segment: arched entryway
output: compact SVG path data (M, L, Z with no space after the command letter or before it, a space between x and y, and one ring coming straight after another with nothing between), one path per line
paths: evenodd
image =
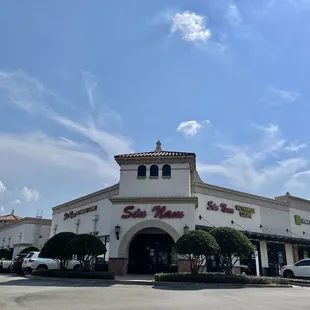
M118 253L118 257L125 259L127 268L126 272L137 273L153 273L154 268L160 271L165 271L160 268L162 257L166 255L162 253L161 249L165 249L168 248L168 252L172 252L172 248L173 246L180 236L178 231L170 225L162 221L150 219L138 223L133 226L125 233L120 242ZM137 257L139 253L145 258L146 256L145 247L149 247L148 253L152 256L155 255L156 263L156 267L150 268L145 267L138 269L133 266L134 265L133 261L135 257ZM178 269L174 257L168 260L171 262L170 267L171 270ZM139 247L139 243L145 245ZM175 255L175 253L171 253L167 255ZM151 246L155 244L155 248Z
M128 265L128 273L135 274L154 274L160 272L177 272L177 255L174 250L174 245L175 243L172 237L163 230L156 228L147 228L138 232L132 240L129 246Z

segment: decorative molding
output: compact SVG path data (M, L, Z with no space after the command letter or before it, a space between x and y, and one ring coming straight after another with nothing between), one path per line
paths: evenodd
M255 205L288 212L289 205L287 203L280 201L255 195L245 193L229 189L203 183L192 183L192 194L201 194L213 196L217 197L236 201Z
M121 158L117 158L116 160L119 165L136 164L136 165L143 164L165 164L184 163L189 163L191 168L192 169L196 169L196 157L194 156L174 156L168 157L170 156L164 157L158 157L154 156L156 157L137 157Z
M146 228L151 228L149 227L161 229L170 235L174 240L176 242L180 236L180 235L175 228L174 228L170 225L162 221L151 219L153 220L148 220L142 221L136 224L129 229L123 236L120 242L119 248L118 251L118 256L119 258L123 257L127 258L128 256L128 252L129 246L132 240L137 233L142 230Z
M96 192L90 194L76 199L57 206L53 208L52 207L53 213L53 215L61 213L70 210L80 207L84 206L87 204L91 204L104 199L109 198L112 196L115 196L119 194L119 183L116 184L112 186Z
M122 204L135 203L140 204L144 203L146 204L157 203L166 204L164 203L175 204L195 204L195 208L199 207L198 206L198 198L193 196L193 197L171 196L164 196L162 197L111 197L109 200L114 204Z

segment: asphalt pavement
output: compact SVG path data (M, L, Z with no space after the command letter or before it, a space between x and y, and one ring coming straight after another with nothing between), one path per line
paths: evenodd
M0 275L0 310L22 309L26 310L59 309L106 310L139 310L172 309L185 310L194 309L239 310L260 309L276 310L309 309L310 289L298 287L294 288L260 288L226 289L169 288L138 285L121 285L117 284L111 285L86 282L74 282L30 279L9 275Z

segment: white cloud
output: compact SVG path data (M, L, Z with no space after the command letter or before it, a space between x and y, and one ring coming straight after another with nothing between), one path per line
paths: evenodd
M94 99L93 94L94 89L97 87L98 83L97 78L89 72L85 71L82 72L82 73L84 80L84 82L90 106L94 109L95 107Z
M26 202L35 201L39 200L40 196L40 194L36 189L32 189L25 187L24 187L21 194Z
M2 182L0 180L0 195L4 193L6 190L6 188Z
M12 201L11 200L10 204L22 204L22 203L20 199L16 199Z
M228 8L228 10L227 17L231 25L236 27L242 25L243 21L241 14L238 8L235 4L230 4Z
M78 133L87 138L91 141L97 144L109 157L113 157L116 154L127 153L132 152L130 145L131 141L128 139L116 136L107 132L103 130L98 129L95 125L91 120L86 124L80 124L69 119L59 116L53 118L54 120L63 126L73 131Z
M4 212L4 207L5 206L1 205L0 209L3 214Z
M21 71L12 72L6 71L0 71L0 98L3 97L3 102L5 103L21 109L29 113L44 113L52 114L54 109L60 104L67 104L64 100L51 91L45 88L38 80L28 76Z
M77 172L83 175L88 174L91 170L93 175L101 179L113 181L117 180L117 166L113 159L104 159L104 156L100 156L96 154L95 148L85 144L65 141L62 139L54 139L42 134L32 133L30 134L17 135L9 134L0 134L0 171L8 173L13 173L18 174L18 170L24 171L26 168L30 174L33 166L37 172L39 166L42 170L47 169L53 171L58 168L68 173L73 172ZM11 162L12 164L10 168L7 167L6 162Z
M198 170L204 175L208 176L208 183L212 177L218 178L227 186L247 192L251 192L263 195L275 195L280 194L284 191L290 190L289 185L293 184L295 189L299 184L299 189L301 188L300 184L301 173L310 170L310 159L301 157L288 157L288 152L291 148L292 144L288 143L282 136L278 126L274 124L270 124L266 127L256 126L263 134L261 140L249 145L243 146L225 146L219 145L224 152L225 158L218 163L214 164L210 164L198 163ZM309 181L306 187L310 186L310 176Z
M283 90L272 87L269 87L266 94L262 99L267 103L273 105L279 105L285 103L292 103L296 101L301 97L300 93L294 90Z
M302 149L305 148L307 148L307 144L303 143L299 144L291 144L285 147L284 149L291 152L297 152Z
M175 14L172 20L171 33L180 32L183 40L193 42L197 41L206 42L210 39L211 35L211 31L207 27L205 21L205 17L188 11L183 11L185 12Z
M198 122L194 120L189 120L191 121L184 121L179 124L177 128L177 132L181 132L182 133L186 136L193 136L197 134L207 122L208 125L210 122L209 120L201 121L203 122Z

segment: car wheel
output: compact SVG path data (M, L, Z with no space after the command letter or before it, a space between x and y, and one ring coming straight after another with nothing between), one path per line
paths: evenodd
M285 270L283 276L286 278L294 278L294 273L290 270Z
M37 270L47 270L48 269L46 265L39 265L37 268Z

